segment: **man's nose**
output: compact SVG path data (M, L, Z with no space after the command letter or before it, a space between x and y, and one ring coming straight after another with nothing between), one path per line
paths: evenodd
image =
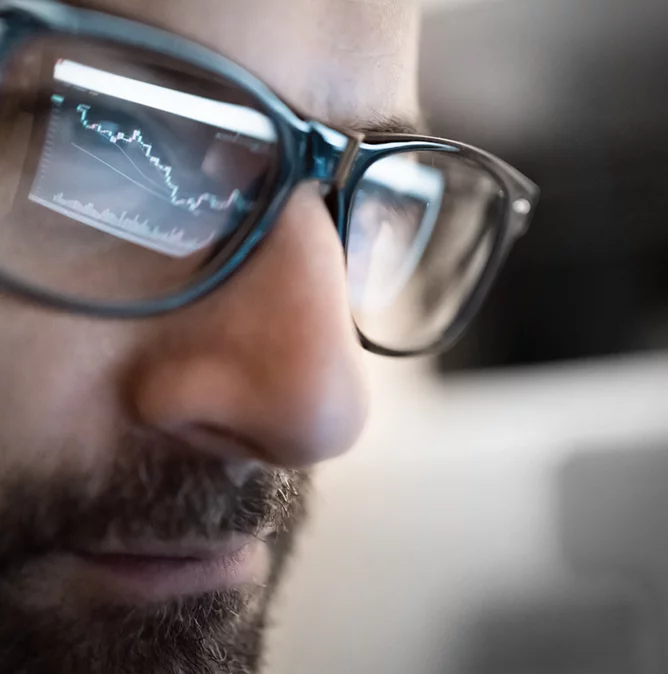
M159 319L141 354L132 382L132 400L140 423L187 440L194 448L231 458L259 460L284 467L304 467L346 452L358 438L367 416L367 394L361 361L362 351L350 316L342 248L331 218L313 185L303 185L291 199L268 237L240 271L214 294L191 307Z

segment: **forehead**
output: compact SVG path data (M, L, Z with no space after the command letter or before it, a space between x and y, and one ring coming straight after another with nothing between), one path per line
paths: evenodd
M307 114L337 124L344 124L396 117L410 120L417 119L417 57L418 23L416 0L71 0L70 3L124 16L157 26L199 42L231 58L257 75L282 96Z

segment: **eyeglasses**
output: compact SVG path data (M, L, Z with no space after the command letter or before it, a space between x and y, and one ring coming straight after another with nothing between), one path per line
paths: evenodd
M0 288L55 308L102 317L141 318L175 310L210 294L235 272L267 236L294 190L303 181L318 181L346 254L350 309L364 347L377 353L397 356L440 351L454 344L480 305L515 239L525 231L538 199L538 187L506 163L482 151L460 143L415 135L360 134L332 127L299 114L248 72L220 55L178 37L138 23L45 0L0 0Z

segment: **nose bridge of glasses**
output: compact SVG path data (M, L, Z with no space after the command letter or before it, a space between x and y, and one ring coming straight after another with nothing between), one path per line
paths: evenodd
M347 179L363 138L363 134L342 131L325 125L314 120L310 125L308 149L308 159L306 175L306 180L316 180L326 186L342 187Z

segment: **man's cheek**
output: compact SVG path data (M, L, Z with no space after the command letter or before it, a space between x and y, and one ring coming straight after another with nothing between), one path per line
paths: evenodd
M12 306L13 302L0 300L0 312L3 318L0 330L0 478L16 470L30 470L32 474L49 475L71 461L82 468L93 467L105 462L108 446L113 446L123 415L119 385L123 339L109 326L103 332L101 323L95 325L59 314L27 307Z

